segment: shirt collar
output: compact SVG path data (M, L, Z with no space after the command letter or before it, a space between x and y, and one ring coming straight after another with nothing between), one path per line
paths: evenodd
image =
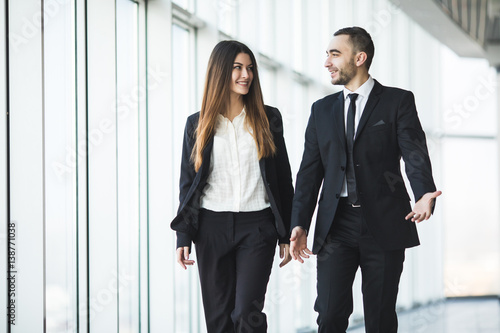
M246 115L245 107L243 107L243 108L239 115L236 116L233 120L233 124L239 121L239 119L244 119ZM219 113L217 116L217 121L220 125L221 124L225 122L229 122L229 119L221 114Z
M370 74L368 80L364 83L355 91L351 91L349 90L344 86L343 90L344 96L344 100L346 100L347 99L349 94L354 93L355 93L362 97L367 98L373 88L375 83L373 78L372 78Z
M236 118L235 116L235 119L241 117L243 118L246 114L246 111L244 106L242 110L240 113Z
M246 115L246 111L244 106L242 110L235 118L235 119L239 117L241 117L245 115ZM217 118L222 119L226 119L224 118L228 119L220 113L219 113L217 117Z

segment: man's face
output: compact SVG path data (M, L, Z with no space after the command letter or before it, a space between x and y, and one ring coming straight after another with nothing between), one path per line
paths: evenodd
M355 55L348 35L339 35L333 37L329 44L326 52L327 54L327 58L324 65L327 68L331 75L331 81L333 85L347 85L356 76L357 70L355 63Z

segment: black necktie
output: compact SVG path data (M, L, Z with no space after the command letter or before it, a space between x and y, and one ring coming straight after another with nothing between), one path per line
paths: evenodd
M349 94L350 102L348 110L347 119L346 139L347 143L347 165L346 176L348 195L349 202L352 204L358 204L358 198L356 190L356 182L354 169L353 156L353 147L355 131L355 122L356 106L355 101L359 94Z

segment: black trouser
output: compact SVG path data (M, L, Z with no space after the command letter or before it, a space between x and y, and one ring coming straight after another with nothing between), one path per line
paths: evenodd
M199 228L195 243L205 315L208 333L258 333L267 331L267 324L266 315L262 312L266 290L270 275L278 236L274 224L274 217L270 209L256 212L242 212L238 213L224 212L214 212L201 209L199 217Z
M318 295L315 305L315 309L318 313L319 333L345 333L348 326L348 319L353 310L352 287L356 271L360 266L362 275L362 288L366 333L393 333L397 332L398 323L395 309L399 282L403 267L404 257L404 249L391 251L383 251L370 234L362 215L362 207L352 207L345 199L341 199L334 221L325 245L317 255L317 287Z

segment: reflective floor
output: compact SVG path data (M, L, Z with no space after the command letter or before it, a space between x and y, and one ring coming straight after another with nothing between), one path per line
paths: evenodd
M451 299L432 305L423 307L413 310L403 312L399 314L399 333L487 333L500 333L500 302L498 298L475 298ZM365 333L364 326L357 326L348 330L348 333Z

